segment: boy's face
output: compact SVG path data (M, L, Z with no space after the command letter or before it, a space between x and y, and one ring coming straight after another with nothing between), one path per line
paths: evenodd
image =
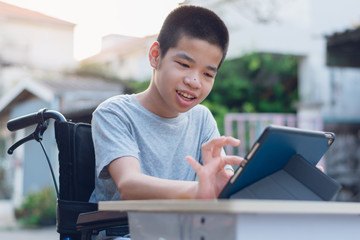
M150 63L155 70L151 89L153 97L156 101L156 108L151 110L160 116L169 118L178 116L181 113L189 110L196 105L200 103L207 97L211 90L214 82L218 67L223 55L221 48L206 41L194 38L184 36L179 39L177 46L169 49L165 56L160 56L161 53L159 44L155 43L150 50Z

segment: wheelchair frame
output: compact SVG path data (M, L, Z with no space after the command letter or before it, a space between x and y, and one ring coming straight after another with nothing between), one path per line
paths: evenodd
M128 221L126 212L99 212L97 204L87 202L94 188L95 180L95 156L91 133L91 125L86 123L74 123L69 121L59 112L45 109L41 109L37 112L22 116L8 121L7 128L11 131L15 131L33 125L37 124L35 131L31 134L13 144L8 150L8 154L12 154L17 147L31 140L35 140L40 143L48 162L57 196L57 203L56 226L57 231L60 235L60 240L86 240L91 238L91 235L96 234L100 231L105 230L112 235L122 236L129 233ZM42 145L43 135L47 128L49 119L55 120L54 124L55 128L55 136L58 149L59 173L59 188L58 188L54 173L46 151Z

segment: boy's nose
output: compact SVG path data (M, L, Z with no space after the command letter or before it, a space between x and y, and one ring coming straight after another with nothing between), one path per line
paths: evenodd
M190 86L192 88L196 89L201 87L200 80L196 77L192 76L194 77L186 77L184 81L185 83L186 84Z

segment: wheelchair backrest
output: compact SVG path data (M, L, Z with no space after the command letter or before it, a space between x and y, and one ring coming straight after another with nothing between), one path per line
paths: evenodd
M59 197L61 200L80 201L87 202L94 188L95 176L95 158L94 149L91 132L91 125L86 123L59 122L55 124L55 136L59 152L58 161L59 159Z

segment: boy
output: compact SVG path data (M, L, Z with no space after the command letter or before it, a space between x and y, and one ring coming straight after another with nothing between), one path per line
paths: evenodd
M149 62L153 69L151 82L147 90L138 94L116 96L102 103L93 114L92 126L96 160L96 170L97 178L94 191L90 199L91 202L110 200L194 198L215 199L233 173L231 165L241 164L242 158L235 156L225 156L222 152L223 147L228 144L236 146L241 142L231 137L220 137L215 120L208 109L199 104L205 99L212 89L216 74L227 53L228 41L228 30L220 18L208 9L192 6L181 6L170 13L164 23L157 40L149 49Z

